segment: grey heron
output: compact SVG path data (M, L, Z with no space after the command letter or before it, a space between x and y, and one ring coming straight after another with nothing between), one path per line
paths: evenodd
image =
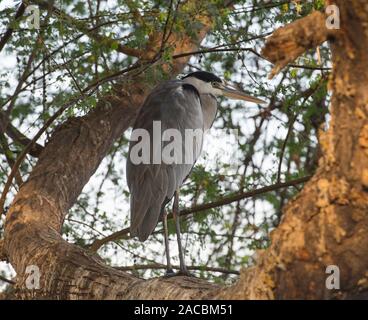
M137 156L136 150L132 150L144 139L131 139L129 149L126 172L128 185L130 192L130 233L132 237L137 236L141 242L145 241L154 230L161 219L163 223L167 264L167 274L173 274L170 259L168 238L166 206L174 196L173 207L173 213L179 250L180 270L179 274L187 275L188 273L184 260L184 255L181 243L179 212L179 189L189 174L202 149L203 135L196 136L196 143L191 145L192 150L185 150L183 141L180 142L185 154L192 153L193 163L179 162L164 163L166 161L153 162L154 149L160 151L173 140L155 141L154 137L154 123L159 121L161 133L168 129L175 129L184 137L186 129L207 131L211 126L215 119L217 111L217 102L216 97L221 96L261 104L265 101L250 96L226 83L214 74L203 71L197 71L187 75L180 80L170 80L157 85L148 96L143 104L133 127L133 132L140 130L147 131L150 141L140 147L148 149L149 162L139 162L132 160L133 156ZM141 154L146 150L141 150Z

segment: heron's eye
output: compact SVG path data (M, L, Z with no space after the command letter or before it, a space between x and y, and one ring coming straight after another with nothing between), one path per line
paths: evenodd
M212 82L211 85L212 83L212 87L217 88L219 87L219 83L217 82Z

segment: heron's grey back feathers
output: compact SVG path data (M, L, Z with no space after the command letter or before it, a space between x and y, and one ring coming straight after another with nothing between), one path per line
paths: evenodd
M155 228L159 220L163 208L182 184L191 171L193 164L167 164L163 163L157 164L132 164L130 157L130 151L137 142L131 141L127 163L127 180L130 191L131 222L130 231L132 236L137 236L142 241L146 240ZM161 127L162 133L167 129L177 129L184 138L186 129L206 129L211 126L216 114L217 107L216 100L208 95L199 97L198 93L194 87L191 87L179 80L165 82L156 87L144 102L133 129L141 128L147 130L152 138L153 126L153 121L161 121ZM197 143L199 147L193 153L194 161L198 158L202 147L203 139ZM151 141L151 158L152 154L152 139Z

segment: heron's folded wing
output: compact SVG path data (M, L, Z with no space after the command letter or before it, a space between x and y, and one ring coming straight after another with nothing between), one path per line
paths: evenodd
M157 87L147 98L140 111L133 129L145 129L150 137L149 149L151 164L138 164L131 160L132 149L140 142L131 140L127 162L127 180L131 195L131 236L137 235L142 242L152 233L158 222L163 206L173 197L174 193L181 185L190 172L200 153L203 137L196 134L196 140L190 150L185 150L184 145L186 131L191 130L203 130L203 116L199 96L195 89L191 88L179 81L169 81ZM164 162L157 164L152 164L154 148L160 143L159 152L172 142L153 141L153 122L159 120L162 132L174 129L182 137L182 159L177 163L168 164ZM185 163L185 156L187 152L192 152L192 163Z

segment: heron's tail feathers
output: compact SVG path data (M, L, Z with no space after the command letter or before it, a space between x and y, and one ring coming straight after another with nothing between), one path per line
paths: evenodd
M160 217L161 210L161 206L157 205L150 207L144 211L136 212L132 211L131 215L132 215L131 221L132 223L130 229L130 233L132 237L137 236L140 241L145 241L149 236L153 232L157 225ZM133 205L132 208L133 210Z
M137 236L141 242L145 241L154 230L158 223L164 206L166 202L164 196L160 197L155 197L151 194L143 198L139 196L138 199L132 193L131 197L131 201L130 205L131 209L131 220L130 233L132 237Z
M167 204L168 200L172 198L177 186L177 179L172 169L168 167L162 168L162 166L150 166L148 171L140 172L140 179L136 179L130 183L130 189L131 193L130 198L130 208L131 222L130 233L132 237L137 236L140 241L145 241L154 230L157 225L161 215L163 207Z

